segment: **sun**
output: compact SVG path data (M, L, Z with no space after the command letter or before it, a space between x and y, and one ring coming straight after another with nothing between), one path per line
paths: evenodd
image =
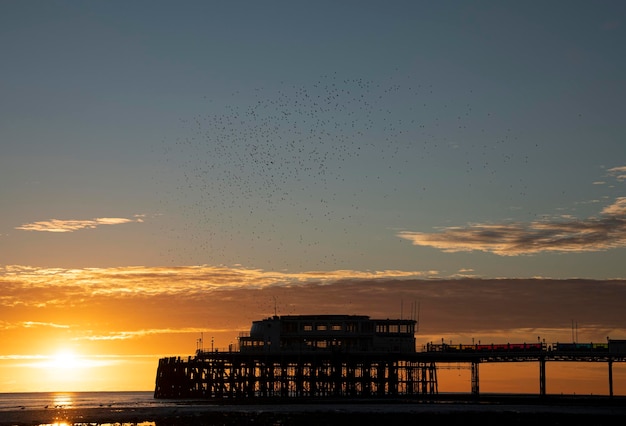
M70 350L64 348L48 355L42 355L42 361L34 363L31 365L38 370L38 380L42 387L48 390L57 392L62 391L70 391L77 386L88 377L85 367L87 366L83 357Z
M73 352L67 351L61 351L56 353L53 358L51 363L53 367L60 369L71 369L81 366L78 358Z

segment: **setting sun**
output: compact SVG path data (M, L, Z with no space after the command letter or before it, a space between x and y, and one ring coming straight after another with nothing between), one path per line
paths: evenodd
M52 367L63 369L67 369L76 368L81 366L81 362L74 353L67 351L58 352L54 357L51 363Z
M104 374L102 369L110 368L116 362L102 357L86 356L70 350L63 349L49 355L39 355L35 357L33 361L20 364L28 370L31 370L29 376L36 377L43 390L48 390L71 391L78 389L83 389L89 383L96 381L98 377L109 375L108 370Z
M68 350L62 350L50 356L44 361L36 365L45 371L41 374L41 378L45 378L47 382L55 385L57 389L71 391L86 378L90 375L85 372L85 369L88 365L83 358Z

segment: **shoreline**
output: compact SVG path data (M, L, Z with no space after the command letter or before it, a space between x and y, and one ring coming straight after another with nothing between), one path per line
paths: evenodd
M362 425L409 421L415 421L417 415L421 421L454 421L458 419L466 422L475 419L484 425L501 424L517 419L544 421L572 424L590 421L594 424L614 424L618 419L622 421L626 418L626 397L588 397L564 396L534 397L510 395L504 396L487 395L476 399L440 399L428 401L416 400L381 401L371 400L349 401L327 401L278 403L274 402L260 403L256 402L219 404L212 401L191 401L177 400L175 405L146 407L136 407L130 406L26 410L22 409L0 411L0 426L31 426L64 423L68 425L96 425L110 423L133 424L152 423L158 426L180 426L192 424L200 426L226 425L231 426L252 423L258 425L345 425L355 421Z

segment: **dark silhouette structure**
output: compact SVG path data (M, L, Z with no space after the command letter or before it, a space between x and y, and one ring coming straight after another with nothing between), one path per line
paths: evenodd
M225 351L203 349L201 342L195 355L186 358L174 357L159 359L154 398L189 398L227 400L297 399L388 398L422 398L438 394L437 363L469 363L471 371L471 395L479 396L479 364L489 362L539 362L539 396L546 396L546 363L575 361L606 362L609 368L609 396L613 396L613 381L612 366L614 362L626 362L626 341L607 339L607 343L557 343L548 345L544 342L524 343L454 345L443 343L428 343L420 352L416 351L415 333L417 321L413 319L371 319L367 316L349 315L299 315L295 316L276 316L253 322L250 332L239 335L239 348Z

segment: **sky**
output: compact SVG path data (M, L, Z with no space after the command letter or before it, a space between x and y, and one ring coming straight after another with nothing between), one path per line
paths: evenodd
M606 341L606 337L626 339L626 143L626 57L626 4L620 1L585 2L441 1L244 2L164 1L7 1L0 3L0 200L0 391L153 390L158 357L191 354L201 345L227 349L256 320L275 314L346 313L386 318L406 316L411 303L421 305L417 345L432 342ZM548 365L548 392L607 393L606 366ZM482 365L481 390L538 391L537 365L517 374L509 367ZM440 374L440 391L470 390L469 372L451 367ZM626 394L626 367L615 366L616 393Z

